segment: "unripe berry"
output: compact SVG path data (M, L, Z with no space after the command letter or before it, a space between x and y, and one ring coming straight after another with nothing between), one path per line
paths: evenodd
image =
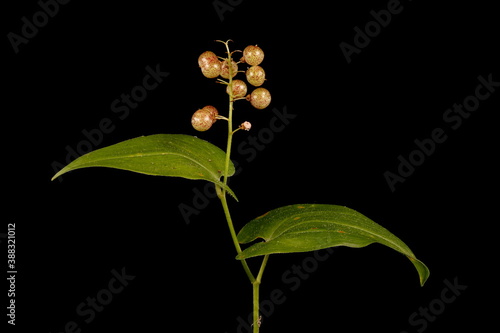
M221 71L221 67L220 63L213 63L211 66L203 67L201 69L203 75L208 78L215 78L219 76Z
M223 60L222 63L221 72L220 74L223 78L228 79L229 79L229 67L227 61L228 60ZM237 74L238 68L237 64L233 59L232 62L232 77L233 77Z
M243 54L243 61L252 66L258 65L263 61L264 57L264 53L262 49L256 45L249 45L244 49Z
M198 131L205 131L209 129L215 121L215 119L210 111L206 109L198 109L193 115L191 121L193 127Z
M210 105L203 107L203 110L206 110L210 112L212 116L213 120L213 122L215 122L218 115L218 110L213 106Z
M247 93L247 86L245 82L241 80L233 80L232 83L232 88L233 98L238 98L245 97L245 96ZM230 93L229 84L226 89L226 91L228 94Z
M198 63L199 67L204 67L210 64L214 59L218 60L217 56L211 51L205 51L200 55L198 59Z
M222 65L220 61L214 53L210 51L206 51L200 55L198 59L198 63L201 69L203 75L208 78L215 78L220 75L221 69L222 69Z
M265 79L265 72L263 68L257 65L249 68L246 72L246 76L247 80L251 85L256 86L260 86L264 83Z
M267 89L263 88L256 88L251 94L247 96L247 99L251 102L252 106L258 109L263 109L267 107L270 104L271 100L271 95L269 91Z

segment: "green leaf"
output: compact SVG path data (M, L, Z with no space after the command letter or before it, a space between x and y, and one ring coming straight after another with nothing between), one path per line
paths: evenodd
M418 272L422 287L429 276L429 271L425 264L416 258L408 246L389 231L363 215L349 208L335 205L309 204L301 204L282 207L271 211L251 221L241 229L237 237L240 243L245 244L253 241L258 238L262 238L265 242L259 242L247 248L238 255L237 259L244 259L257 256L278 253L304 252L317 250L337 246L346 246L356 248L363 247L376 242L387 246L399 252L408 257Z
M232 190L221 182L219 178L223 177L226 156L225 152L208 142L192 136L179 134L159 134L155 135L144 136L124 141L117 144L93 151L76 159L53 176L52 180L72 170L90 167L107 167L131 171L144 174L206 180L226 189L232 196L236 198ZM234 165L230 161L228 176L232 176L235 171Z

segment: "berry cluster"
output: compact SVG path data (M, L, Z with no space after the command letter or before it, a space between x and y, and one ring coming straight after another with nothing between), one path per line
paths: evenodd
M247 100L255 109L264 109L271 103L271 93L265 88L261 87L265 81L265 71L260 65L264 58L264 52L258 45L249 45L242 51L238 51L228 52L227 58L219 57L212 51L206 51L201 54L198 59L198 64L203 75L208 78L217 78L217 82L227 85L226 91L230 98L231 102L238 100ZM228 119L219 115L217 109L212 106L207 106L196 111L192 117L192 124L195 129L199 131L207 131L217 119ZM240 72L245 73L247 82L256 88L251 93L247 94L248 90L247 84L242 80L233 78ZM236 52L243 52L243 57L237 62L232 59L232 55ZM248 131L252 125L248 122L244 122L239 128ZM251 65L244 71L239 71L238 64L246 64Z
M191 121L192 125L196 130L201 131L205 131L209 129L215 122L218 116L218 111L214 106L208 105L203 108L196 111L193 115Z

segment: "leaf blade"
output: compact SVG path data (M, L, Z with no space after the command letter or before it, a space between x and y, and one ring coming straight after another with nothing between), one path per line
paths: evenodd
M90 167L105 167L130 171L150 175L177 177L195 180L206 180L225 188L230 194L236 198L232 190L220 181L225 169L225 152L208 142L192 136L180 134L155 134L157 135L144 136L128 140L90 152L79 157L67 165L53 176L52 180L70 171ZM232 176L235 172L234 164L230 161L228 176Z
M257 243L244 250L236 259L244 259L256 256L277 253L307 252L335 246L345 246L357 248L364 247L373 243L379 243L389 247L407 256L415 267L419 275L421 286L426 282L430 272L423 262L417 259L409 247L397 237L365 216L349 208L335 205L303 204L282 207L271 211L251 221L241 229L238 235L239 243L246 244L260 237L265 241Z

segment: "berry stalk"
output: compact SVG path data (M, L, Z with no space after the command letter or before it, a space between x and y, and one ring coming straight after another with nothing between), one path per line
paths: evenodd
M234 99L232 86L233 80L232 66L229 66L229 81L228 85L229 89L228 93L229 97L229 107L227 120L228 126L228 137L227 142L225 166L223 182L226 186L228 181L228 175L232 143L232 138L234 133L233 128L233 107ZM219 190L218 193L220 193L219 197L221 201L231 235L234 245L238 254L242 252L240 244L239 244L230 213L227 201L226 189ZM251 283L254 283L255 278L245 260L241 260L244 269ZM228 41L226 42L219 41L225 44L228 57L226 60L229 65L232 61L231 53L229 49Z
M225 169L223 183L227 185L230 156L232 145L232 138L234 133L232 124L233 118L233 104L235 99L233 87L233 69L230 65L232 61L231 53L227 42L224 43L226 47L228 56L227 61L229 72L229 82L228 87L229 101L228 124L228 134ZM253 286L253 333L259 333L260 326L259 299L259 292L262 275L264 271L269 256L267 254L263 260L257 278L254 277L248 265L245 260L241 260L243 267ZM227 203L226 189L223 189L221 197L220 197L232 238L238 254L242 252L241 248L236 235Z
M260 87L265 82L265 73L260 65L265 55L260 47L249 45L243 51L243 56L239 62L235 62L232 58L233 53L242 51L231 51L228 44L230 40L226 41L216 40L226 46L227 58L219 57L210 51L203 52L198 59L198 63L203 75L208 78L216 78L216 82L227 86L226 91L229 96L229 108L227 117L219 115L215 107L208 105L194 113L191 120L194 128L199 131L207 131L217 119L227 120L228 132L223 179L223 183L227 187L233 136L238 130L251 130L251 123L247 121L243 122L239 127L233 130L233 103L237 100L247 100L255 109L264 109L271 103L271 96L268 90ZM269 256L265 255L257 276L253 275L246 261L240 260L245 271L253 287L253 333L259 333L261 318L259 311L259 289L263 273ZM237 238L227 200L227 190L220 186L216 186L217 195L221 201L226 219L237 254L241 254L242 250ZM253 90L251 94L247 94L247 86L245 82L234 78L238 72L238 63L246 63L252 66L246 72L247 81L252 85L259 88ZM224 79L217 78L219 75Z

